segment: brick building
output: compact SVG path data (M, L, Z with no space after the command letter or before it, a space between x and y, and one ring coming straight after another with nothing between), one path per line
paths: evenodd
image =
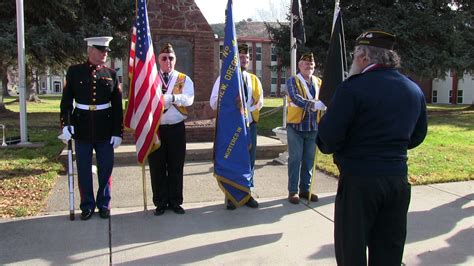
M290 70L285 68L278 70L279 61L276 53L276 49L266 29L264 22L241 21L239 22L235 22L237 38L239 43L245 43L249 46L250 60L249 71L257 76L261 80L265 98L266 97L271 96L279 96L281 91L286 89L286 79L291 74ZM222 63L221 59L224 40L224 24L213 24L212 27L215 33L215 55L216 69L220 69ZM215 75L216 78L219 74L218 72Z

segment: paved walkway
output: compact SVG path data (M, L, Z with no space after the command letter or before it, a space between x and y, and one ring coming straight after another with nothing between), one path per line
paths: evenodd
M317 173L316 190L321 199L318 203L293 205L286 200L287 166L277 165L270 160L257 160L256 184L260 205L258 209L243 207L233 211L227 211L224 206L222 193L212 175L212 164L208 162L187 162L185 168L184 192L186 215L177 215L169 211L157 218L152 212L151 193L148 175L147 180L148 211L143 212L141 169L136 166L117 166L114 170L114 175L111 223L99 218L97 214L88 221L81 221L77 212L75 221L69 221L66 177L60 177L48 200L44 213L36 217L0 220L0 264L43 265L83 264L106 265L111 258L113 264L139 265L178 264L225 265L335 265L333 241L333 219L334 201L337 179ZM474 265L474 181L413 187L408 220L408 236L403 261L407 265Z

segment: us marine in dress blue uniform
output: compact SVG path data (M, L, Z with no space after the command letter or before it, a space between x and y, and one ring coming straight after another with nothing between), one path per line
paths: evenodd
M407 218L411 189L407 175L407 149L411 149L421 144L427 134L427 120L425 99L421 90L415 83L400 73L396 68L400 67L400 60L394 49L395 35L380 31L368 31L357 37L353 61L350 72L351 76L338 87L331 104L320 122L317 143L322 153L334 153L334 158L340 172L338 187L335 203L335 252L338 265L367 265L367 247L369 265L401 265L406 235Z
M123 132L123 119L122 94L116 71L104 65L109 50L108 44L113 37L94 37L85 39L88 43L88 58L87 62L69 67L66 78L66 84L64 88L60 106L60 116L63 129L63 139L68 140L72 137L75 141L75 147L79 189L81 201L80 206L82 220L87 220L92 216L97 206L101 218L108 218L110 214L111 186L112 181L111 177L114 161L114 151L121 143ZM93 149L96 154L99 186L95 200L94 195L92 177L92 159Z

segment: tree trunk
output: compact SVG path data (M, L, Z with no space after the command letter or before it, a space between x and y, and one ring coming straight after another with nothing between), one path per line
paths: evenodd
M3 97L7 97L9 96L8 89L8 82L9 82L8 78L7 71L0 70L0 74L2 85L3 92L2 93Z
M8 88L7 86L8 82L8 78L6 68L0 68L0 72L1 82L2 84L0 88L0 113L5 112L6 110L4 99L5 96L8 96Z
M41 102L41 101L36 92L36 87L37 83L35 79L35 75L33 70L29 70L26 79L26 93L25 98L27 98L29 102Z

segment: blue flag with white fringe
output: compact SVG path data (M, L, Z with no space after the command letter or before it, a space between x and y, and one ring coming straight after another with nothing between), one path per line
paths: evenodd
M237 41L232 9L232 0L228 0L226 11L226 17L225 32L223 52L223 61L221 70L216 123L216 128L214 144L214 174L220 187L228 200L232 201L235 206L241 206L247 202L250 197L250 180L252 175L250 166L249 143L247 112L245 104L242 100L243 92L243 83L237 46Z

